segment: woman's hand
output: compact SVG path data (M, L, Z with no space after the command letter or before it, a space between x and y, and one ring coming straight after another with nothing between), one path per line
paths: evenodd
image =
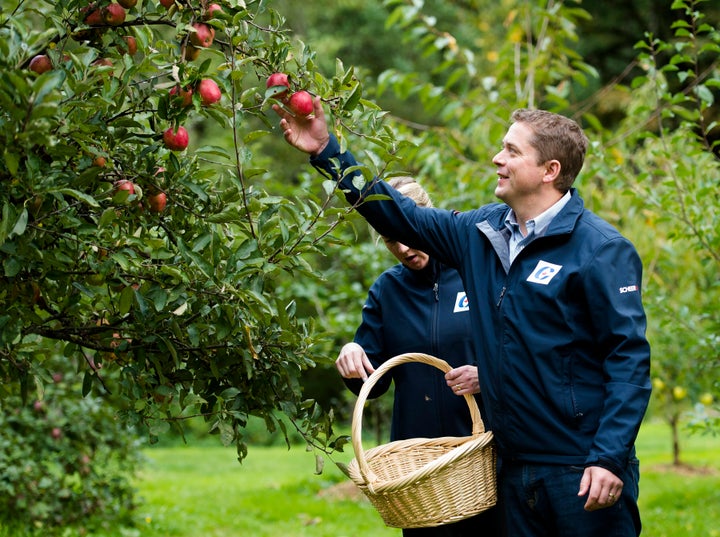
M356 343L352 342L343 346L336 360L335 364L338 371L343 378L359 378L365 381L375 370L362 347Z
M475 394L480 393L478 371L477 366L465 365L453 369L445 374L446 383L453 391L457 395Z

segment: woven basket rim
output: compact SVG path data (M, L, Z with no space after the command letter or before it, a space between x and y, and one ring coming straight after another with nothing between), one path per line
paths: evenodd
M365 451L362 445L361 431L363 410L369 393L381 376L393 367L404 363L419 362L434 366L444 372L448 372L453 368L445 361L425 353L405 353L389 359L376 369L363 385L354 408L351 433L351 439L360 475L360 480L353 479L358 485L367 487L376 493L382 491L397 490L429 475L458 459L467 455L489 444L493 438L492 432L485 430L477 402L473 396L468 394L463 396L470 410L473 426L472 435L468 437L444 437L448 438L465 438L470 439L422 468L386 483L381 483L368 464ZM376 451L391 446L409 447L427 440L437 441L442 439L430 439L416 438L391 442L371 449Z
M392 479L368 481L353 471L355 466L359 469L359 464L355 465L357 458L348 465L350 479L354 481L356 485L365 487L373 494L385 494L406 488L413 484L430 477L437 472L447 467L455 461L468 457L490 445L494 437L490 430L476 435L461 437L443 437L427 439L422 438L396 441L366 450L366 460L373 460L374 456L382 454L389 449L393 451L406 448L410 453L414 447L421 447L433 441L443 442L443 440L454 439L462 440L457 446L429 463L406 474Z

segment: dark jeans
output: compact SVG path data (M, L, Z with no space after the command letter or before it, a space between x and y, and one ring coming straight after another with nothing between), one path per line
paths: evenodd
M498 509L493 507L470 518L450 524L435 527L423 528L410 528L401 530L404 537L500 537L500 533L498 517Z
M505 462L501 465L498 480L498 503L505 528L505 537L637 537L642 529L637 505L639 472L639 464L636 459L631 461L621 479L624 483L621 497L613 506L591 512L585 511L583 507L587 499L577 495L584 468L573 466L559 466L509 463Z

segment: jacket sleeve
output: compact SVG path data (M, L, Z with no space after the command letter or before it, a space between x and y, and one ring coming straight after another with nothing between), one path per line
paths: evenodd
M332 134L329 143L320 154L310 159L311 164L323 174L339 182L347 201L356 208L374 229L381 235L391 237L407 245L421 250L449 266L457 268L466 250L461 233L457 233L458 220L451 211L434 208L419 207L409 198L402 195L385 182L378 179L363 183L362 174L356 169L346 173L348 169L358 165L353 155L347 151L342 154L337 140Z
M620 476L634 452L633 447L651 395L650 366L650 347L645 335L646 319L641 298L642 265L634 246L622 236L608 241L600 248L589 267L584 283L595 330L603 364L605 382L604 405L593 445L586 461L586 466L601 466Z
M381 299L382 288L380 280L376 280L369 290L367 298L362 310L362 321L355 334L354 342L360 345L364 350L372 364L376 368L387 359L385 349L384 326L382 314ZM388 391L392 378L392 373L388 372L379 379L368 395L369 399L377 398ZM349 379L343 378L344 384L354 393L358 395L364 382L360 379Z

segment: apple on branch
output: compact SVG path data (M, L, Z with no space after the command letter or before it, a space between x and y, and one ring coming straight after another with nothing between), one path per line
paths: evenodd
M218 3L213 3L209 4L204 12L203 17L206 20L210 20L208 19L214 18L216 13L223 13L222 7Z
M32 58L29 65L29 69L39 74L46 72L52 69L52 63L50 59L47 55L43 54L39 54Z
M215 81L209 78L201 80L197 86L197 90L200 96L202 104L205 106L209 106L221 100L221 90Z
M182 88L177 84L170 89L169 94L171 98L171 103L177 103L183 107L191 106L192 102L192 96L193 92L192 88L188 87Z
M210 46L213 42L215 34L215 29L210 25L203 23L194 23L192 26L194 31L190 32L190 41L193 46L206 48Z
M129 54L130 56L134 56L137 52L138 48L137 46L137 42L136 37L127 35L122 37L122 38L125 43L125 47L119 46L117 47L120 52Z
M266 87L268 90L265 97L274 97L279 100L285 101L290 87L289 78L287 74L280 72L276 72L269 76L266 82Z
M81 8L81 12L86 14L83 20L87 24L91 26L99 26L104 25L104 19L102 10L98 8L97 9L93 3L83 8Z
M167 195L163 192L158 192L158 193L148 196L148 200L149 208L151 212L161 213L165 210L167 201Z
M304 90L302 90L292 94L289 99L288 105L295 114L300 116L305 117L312 113L313 109L313 99L310 93Z
M112 3L103 9L103 19L105 23L111 26L117 26L121 24L125 21L126 16L126 12L124 8L118 3Z
M184 127L180 126L175 130L171 127L165 130L163 134L163 140L167 148L173 151L181 151L187 148L189 141L189 136L187 131Z

